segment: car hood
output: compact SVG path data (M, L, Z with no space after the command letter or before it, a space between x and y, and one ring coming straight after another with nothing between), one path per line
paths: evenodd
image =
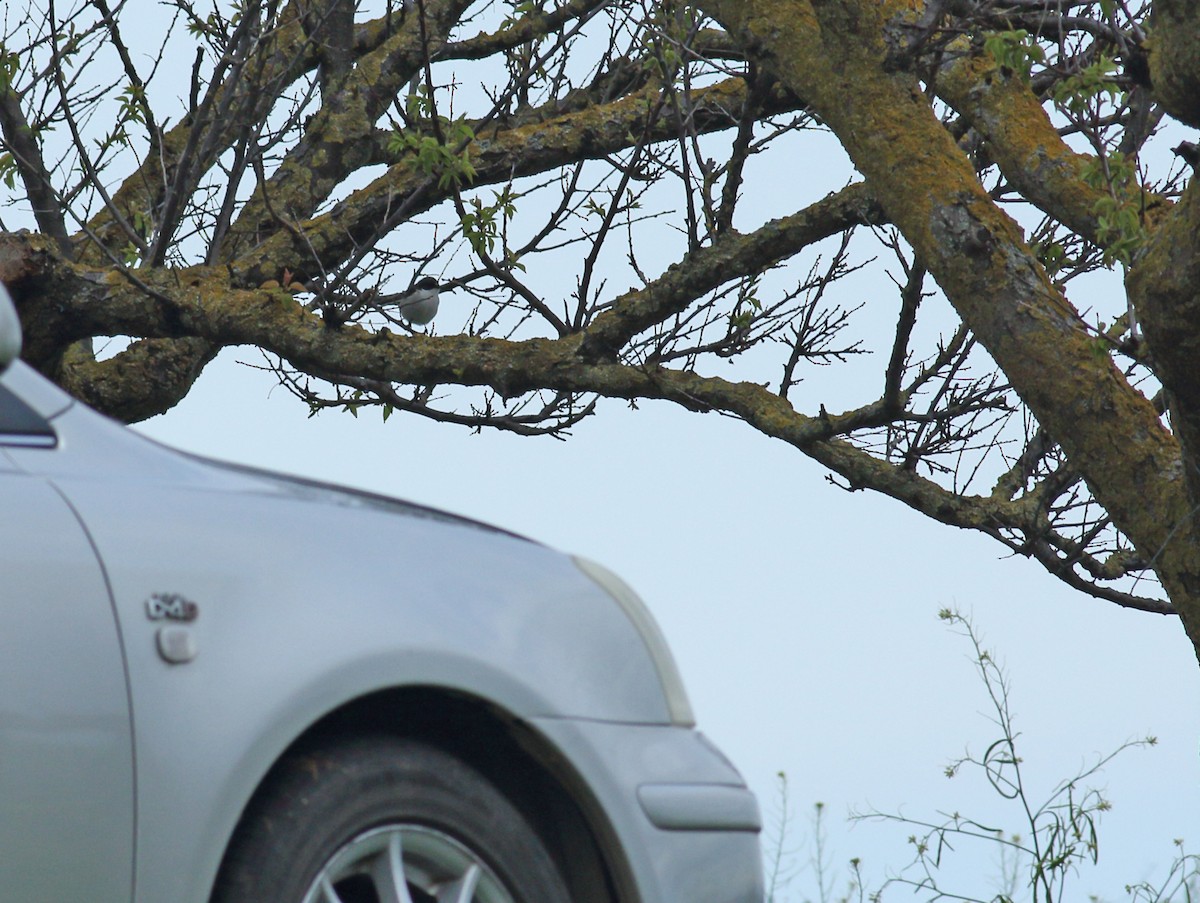
M2 378L34 410L51 423L58 436L59 447L49 454L38 450L15 453L29 469L51 476L85 476L90 469L101 468L106 474L122 471L139 479L174 484L199 484L208 489L264 496L288 497L313 503L359 508L475 529L532 542L526 537L473 519L377 493L180 451L143 435L85 406L18 360Z
M201 465L244 480L243 491L258 494L284 495L308 502L366 509L397 515L476 529L533 543L529 538L497 526L432 507L369 491L237 463L228 462L174 450L164 446L159 447Z

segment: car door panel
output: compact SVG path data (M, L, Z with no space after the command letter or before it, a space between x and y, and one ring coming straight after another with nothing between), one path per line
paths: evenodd
M87 537L68 505L45 480L13 471L0 458L0 895L6 900L87 900L91 903L128 903L132 897L134 783L128 694L118 633L102 569Z

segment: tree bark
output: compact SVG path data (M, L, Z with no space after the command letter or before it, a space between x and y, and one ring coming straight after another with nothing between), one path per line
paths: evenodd
M795 93L805 97L838 138L890 220L899 228L963 319L1000 366L1018 394L1083 475L1091 491L1162 579L1194 645L1200 651L1200 542L1183 481L1184 462L1178 440L1163 426L1152 404L1129 384L1107 355L1096 353L1095 339L1025 245L1022 230L986 193L968 160L935 115L914 74L891 65L895 50L904 45L911 20L909 3L864 0L799 0L714 0L704 5Z

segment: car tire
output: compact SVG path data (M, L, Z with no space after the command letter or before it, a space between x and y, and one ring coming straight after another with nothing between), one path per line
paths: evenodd
M212 903L409 903L570 903L570 897L549 852L515 806L481 774L454 756L422 742L372 736L292 755L280 763L253 800L236 831L218 878Z

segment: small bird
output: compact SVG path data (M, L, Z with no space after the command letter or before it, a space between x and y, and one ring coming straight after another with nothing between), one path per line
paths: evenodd
M424 325L432 321L438 310L439 304L439 285L436 279L430 276L424 276L413 284L407 292L398 298L397 303L399 313L407 322L417 325Z
M1184 141L1172 149L1174 153L1195 169L1200 169L1200 146L1195 143Z

